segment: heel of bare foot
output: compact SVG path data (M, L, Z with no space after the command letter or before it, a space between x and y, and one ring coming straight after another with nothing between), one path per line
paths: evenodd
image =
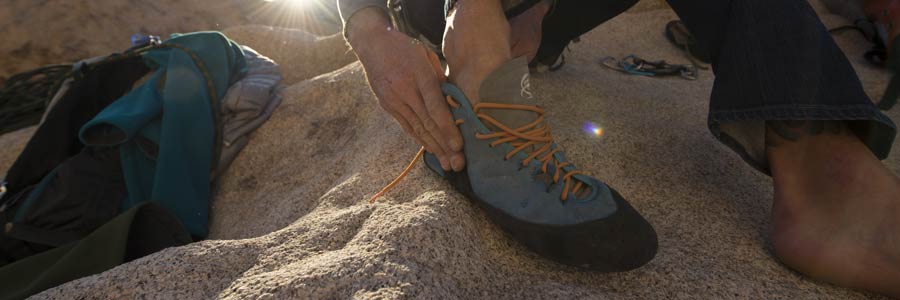
M843 286L871 291L900 298L900 179L890 172L841 121L768 121L766 136L767 151L775 188L772 237L776 255L788 266L813 278Z

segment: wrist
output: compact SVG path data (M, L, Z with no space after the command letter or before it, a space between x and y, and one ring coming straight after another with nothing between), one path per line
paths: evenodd
M387 14L383 9L374 6L361 9L352 15L347 21L345 27L347 41L355 51L358 49L365 49L371 41L377 41L393 30L392 25Z

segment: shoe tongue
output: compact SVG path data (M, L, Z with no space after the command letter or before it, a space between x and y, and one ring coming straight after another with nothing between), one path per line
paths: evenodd
M534 101L530 89L530 78L527 59L523 56L506 62L490 73L480 86L479 94L481 102L511 104L534 105ZM498 109L485 110L483 112L492 117L508 127L515 129L531 122L537 118L537 114L532 112L520 110Z
M521 57L506 62L490 73L480 86L479 94L481 102L526 105L535 105L530 88L530 78L527 58ZM532 122L539 116L535 112L521 110L499 109L490 110L486 109L482 111L508 127L514 129ZM555 172L555 159L551 165L553 170L546 173L540 178L550 187L552 180L552 172ZM576 198L585 198L591 191L591 187L581 188ZM536 151L542 144L538 144L524 150L528 152ZM494 130L499 130L490 124L485 121L485 125Z

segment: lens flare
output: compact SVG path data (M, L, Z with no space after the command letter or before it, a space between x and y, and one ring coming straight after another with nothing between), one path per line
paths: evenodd
M341 25L340 17L337 12L336 1L332 0L263 0L246 4L249 11L247 18L255 24L279 27L300 29L311 33L328 35L336 31L340 31Z
M595 137L601 137L604 133L604 129L598 125L592 122L589 121L584 123L583 130L586 133Z

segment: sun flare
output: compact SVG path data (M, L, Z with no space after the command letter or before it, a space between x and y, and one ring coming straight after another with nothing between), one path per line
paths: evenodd
M583 127L583 131L588 134L595 137L599 137L603 136L604 132L604 129L597 124L589 121L584 123Z
M276 27L293 28L302 29L314 33L333 33L329 31L339 30L341 22L337 12L336 1L332 0L262 0L254 3L257 3L250 13L250 18L262 24ZM333 27L338 29L329 29Z

